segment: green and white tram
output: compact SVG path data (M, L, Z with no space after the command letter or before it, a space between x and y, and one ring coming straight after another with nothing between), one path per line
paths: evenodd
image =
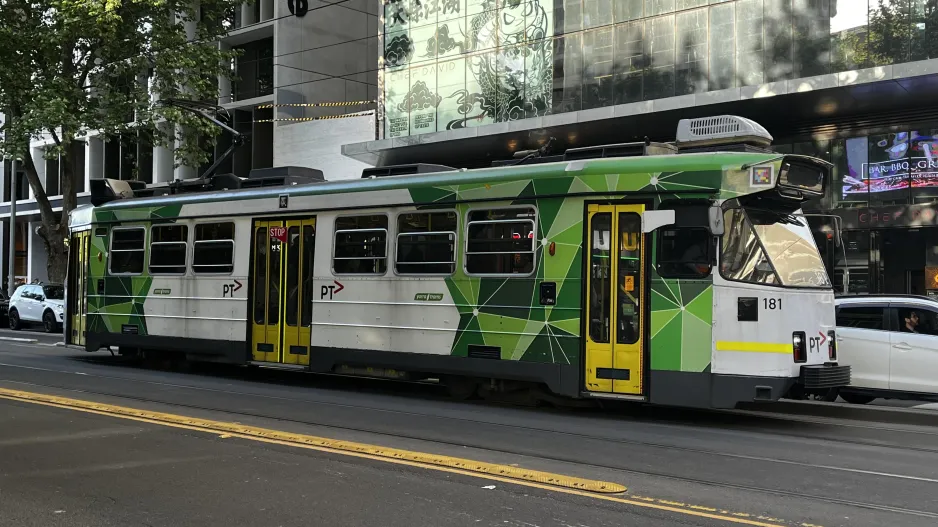
M733 115L681 121L676 143L641 143L571 150L562 155L521 160L475 171L427 164L366 169L361 179L325 182L319 171L286 167L239 178L229 175L152 187L101 179L92 187L93 204L72 212L65 343L93 351L116 346L122 352L167 355L193 360L282 367L327 373L440 379L462 396L530 388L572 398L611 398L680 406L730 408L742 401L775 400L794 390L812 392L850 384L850 367L837 365L833 289L800 208L802 202L823 192L830 165L817 159L768 152L771 137L760 125Z

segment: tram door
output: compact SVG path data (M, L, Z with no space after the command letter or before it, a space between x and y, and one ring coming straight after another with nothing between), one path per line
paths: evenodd
M67 271L68 303L68 343L81 346L85 345L87 297L87 270L90 239L89 237L90 231L85 230L74 234L69 241L69 258Z
M643 393L645 355L644 357L645 291L644 261L646 252L642 227L643 205L589 205L587 213L588 228L587 319L585 369L585 382L587 391L639 395Z
M252 298L252 357L254 361L299 365L309 365L310 335L312 316L313 270L315 239L315 218L254 222L254 240L252 268L253 285Z

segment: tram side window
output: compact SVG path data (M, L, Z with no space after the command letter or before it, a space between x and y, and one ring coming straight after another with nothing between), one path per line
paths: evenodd
M234 222L196 224L195 229L195 240L193 246L193 258L192 269L194 273L205 274L229 274L233 272L234 241L235 227Z
M659 275L665 278L699 278L709 276L711 270L712 252L712 238L708 229L683 227L684 228L664 228L659 230L658 239L658 250L656 268Z
M341 217L336 219L334 241L333 271L337 274L372 275L384 275L387 270L387 241L388 217L384 215L369 215L365 216Z
M187 253L188 225L158 225L152 227L150 249L149 268L150 274L185 274Z
M455 272L455 250L457 222L456 212L435 212L431 213L406 213L398 216L398 230L395 267L396 272L400 274L451 274Z
M112 228L111 235L109 256L109 269L111 274L139 274L143 272L145 253L145 237L146 229L142 227L134 227L130 228Z
M466 271L471 274L480 275L511 275L515 274L526 275L533 272L536 242L536 212L534 208L519 208L479 210L470 211L468 217L466 252Z

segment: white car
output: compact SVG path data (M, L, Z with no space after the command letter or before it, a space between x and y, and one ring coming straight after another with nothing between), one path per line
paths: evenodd
M9 303L9 327L14 330L19 330L26 324L42 324L47 332L61 331L64 321L64 289L61 285L51 284L27 284L19 287L13 294Z
M839 297L835 300L837 348L840 363L852 366L851 385L839 389L839 394L845 401L856 404L865 404L877 398L938 400L938 301L926 297L873 295Z

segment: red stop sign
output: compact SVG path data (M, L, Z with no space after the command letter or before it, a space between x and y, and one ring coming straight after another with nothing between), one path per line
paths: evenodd
M269 230L270 234L270 238L278 240L282 242L286 242L286 228L279 226L272 226Z

